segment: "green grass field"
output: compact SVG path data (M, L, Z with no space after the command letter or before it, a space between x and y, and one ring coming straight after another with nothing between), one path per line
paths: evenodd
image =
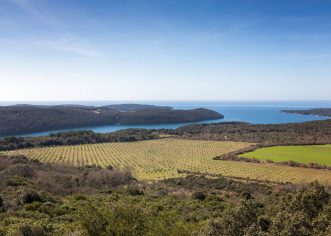
M323 183L331 180L331 171L318 170L307 168L283 166L273 164L261 163L252 163L229 161L213 160L214 157L227 153L246 148L252 144L248 143L215 141L190 140L170 138L164 138L164 139L126 143L106 143L71 146L62 146L39 148L17 150L3 153L13 155L22 154L29 158L34 159L47 163L56 163L75 166L81 166L94 164L103 167L110 165L121 168L130 167L137 179L154 180L186 176L180 171L190 171L211 174L216 174L231 177L237 177L280 182L310 182L317 180Z
M307 146L281 146L264 148L258 149L252 152L246 153L241 155L241 157L252 158L260 160L270 160L276 162L280 162L293 161L306 164L312 163L316 163L324 165L331 166L331 145L311 145Z

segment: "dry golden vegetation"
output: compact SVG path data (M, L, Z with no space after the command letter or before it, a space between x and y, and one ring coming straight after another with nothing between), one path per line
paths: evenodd
M56 163L75 166L96 165L103 167L111 166L122 168L127 167L131 168L135 176L139 179L153 180L185 176L185 171L194 172L207 173L212 175L216 175L282 182L292 182L297 183L317 180L324 184L331 179L331 172L328 171L286 166L280 166L276 164L261 164L229 161L213 160L214 157L246 148L253 144L241 142L214 141L192 140L169 138L164 139L124 143L110 143L92 144L72 146L63 146L25 149L6 152L6 154L14 155L21 154L33 159L48 163Z

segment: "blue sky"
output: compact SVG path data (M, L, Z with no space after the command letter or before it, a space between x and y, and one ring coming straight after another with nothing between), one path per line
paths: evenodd
M331 100L331 0L228 0L100 0L0 0L0 101L13 100L190 100Z

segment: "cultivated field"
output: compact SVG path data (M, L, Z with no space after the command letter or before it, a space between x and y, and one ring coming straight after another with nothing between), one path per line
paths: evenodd
M324 165L331 166L331 145L311 145L307 146L281 146L265 148L258 149L252 152L246 153L241 155L242 157L253 158L261 160L271 160L275 162L279 162L294 161L299 163L303 163L307 164L312 163L316 163Z
M189 140L182 139L167 138L156 140L125 143L109 143L71 146L64 146L41 148L28 149L8 152L10 154L23 154L30 158L45 162L58 163L77 166L81 166L95 164L104 167L109 165L121 168L130 167L137 178L151 180L183 176L185 175L177 171L190 171L207 173L212 174L220 174L224 176L240 177L281 182L309 182L314 180L318 180L323 183L331 179L331 171L326 171L303 168L283 166L279 166L274 164L261 164L229 161L213 160L214 157L240 149L248 147L250 143L211 141Z

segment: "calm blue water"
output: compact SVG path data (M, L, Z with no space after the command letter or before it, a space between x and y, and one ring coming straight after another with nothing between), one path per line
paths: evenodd
M322 108L331 108L331 101L311 101L289 102L285 101L275 102L224 102L210 101L206 102L192 101L166 102L138 101L134 103L172 106L176 109L190 109L202 107L217 111L225 116L226 119L201 122L198 123L211 123L231 121L238 121L247 122L255 124L272 124L287 123L302 122L327 119L326 117L322 117L309 115L303 115L282 113L281 110L286 109L299 109ZM84 127L70 130L84 130L89 129L95 132L104 133L116 131L121 129L132 128L147 128L158 129L162 128L175 129L185 124L182 123L180 124L145 125L111 125L99 127ZM73 102L67 101L69 102L24 102L30 104L48 105L61 104L75 104L99 106L103 105L121 103L133 103L126 101L117 102L113 101L78 101ZM53 131L33 133L24 136L43 136L53 132L65 131L67 130L53 130ZM19 102L10 102L6 103L2 102L0 105L9 105L16 104Z

